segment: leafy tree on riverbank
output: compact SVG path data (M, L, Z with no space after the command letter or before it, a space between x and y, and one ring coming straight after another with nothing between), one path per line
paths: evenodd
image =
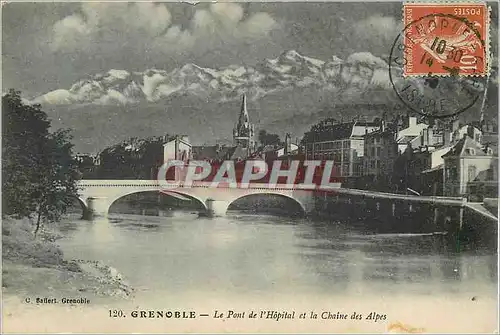
M277 134L269 133L265 130L260 130L258 136L258 140L260 144L260 148L263 148L268 145L279 146L285 145L284 144L284 143Z
M40 105L31 105L23 103L19 91L11 90L2 97L2 176L3 180L2 197L3 215L10 215L20 217L35 217L37 222L36 233L44 221L53 220L58 220L77 196L76 176L77 178L76 162L73 157L71 138L67 130L60 130L53 133L49 132L50 124L46 113L42 111Z
M100 154L100 164L96 169L96 177L102 179L156 179L156 171L163 162L163 144L168 140L174 138L167 135L164 137L151 137L143 139L135 138L131 138L118 144L109 147L103 150Z

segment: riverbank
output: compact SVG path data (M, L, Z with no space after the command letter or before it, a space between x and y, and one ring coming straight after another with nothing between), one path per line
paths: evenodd
M93 302L110 298L127 299L132 297L134 290L126 282L117 270L99 261L83 260L71 260L65 259L63 252L54 242L63 236L53 227L45 227L35 236L33 223L26 219L19 219L5 218L2 223L2 256L3 260L2 275L2 292L5 297L19 297L24 300L29 297L74 298L87 298Z

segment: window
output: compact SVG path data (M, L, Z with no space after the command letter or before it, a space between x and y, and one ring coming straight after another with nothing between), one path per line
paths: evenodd
M335 164L333 170L335 175L337 176L341 174L340 168L341 166L337 164Z
M377 147L376 150L376 156L379 157L380 157L380 147Z
M475 165L470 165L468 168L468 181L473 181L476 177L476 170L477 170Z
M343 175L349 175L350 173L349 169L349 165L348 164L344 164L343 167Z
M371 150L371 156L374 157L375 155L375 147L372 147Z
M458 170L454 167L449 169L449 175L450 179L456 180L458 176L457 171Z

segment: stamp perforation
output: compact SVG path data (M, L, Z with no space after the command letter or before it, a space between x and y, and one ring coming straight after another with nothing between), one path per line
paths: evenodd
M431 55L426 62L430 60L429 67L432 66L434 59L441 63L451 63L449 56L452 52L456 53L460 52L459 60L463 59L463 50L467 50L465 56L474 57L475 63L468 63L473 65L474 69L470 71L472 66L464 67L460 66L460 69L465 69L457 74L460 76L467 77L482 77L490 75L491 65L491 34L490 30L491 8L492 7L483 2L449 2L445 3L441 2L437 3L421 2L416 1L414 2L405 2L402 7L402 14L403 32L408 30L403 36L406 45L407 37L413 45L408 49L412 49L419 44L414 42L411 38L415 38L416 33L410 34L408 29L414 23L416 29L420 28L425 20L429 20L427 31L428 36L435 34L438 29L434 16L441 18L442 22L450 18L463 23L466 26L465 31L456 36L463 38L458 41L459 49L456 48L457 44L450 44L446 46L447 39L444 39L444 46L453 50L447 50L448 56L444 59L439 57L435 52L432 56L433 43L430 51L426 44L422 42L414 54L412 50L411 62L407 62L403 66L403 77L448 77L454 73L450 71L444 66L436 68L432 71L422 71L418 69L422 67L417 64L414 55L424 52L420 64L429 51ZM451 7L457 6L461 7L472 6L485 8L477 14L463 14L463 16L456 16L447 12L439 13L434 12L436 8L446 8L449 12ZM416 19L412 17L412 9L423 9L427 7L432 8L427 15L418 14ZM479 58L483 60L478 72L476 64ZM480 16L479 21L472 21L471 16ZM417 38L426 38L420 30ZM475 41L467 40L470 36L474 39L475 34L478 40ZM441 30L447 27L441 23ZM481 26L481 22L485 28L476 28ZM435 27L430 28L433 21ZM479 50L473 45L477 43ZM453 39L453 35L448 35L449 38ZM464 34L469 28L469 34ZM458 66L449 69L458 69ZM456 33L460 28L453 32L453 27L452 32ZM456 12L456 8L454 8L454 15ZM454 26L461 23L456 22ZM471 45L462 44L465 42ZM482 32L485 36L480 36ZM406 64L410 63L411 67ZM442 50L439 54L443 54Z

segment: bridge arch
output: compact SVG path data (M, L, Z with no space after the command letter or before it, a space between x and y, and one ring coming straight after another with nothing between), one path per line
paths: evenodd
M273 192L272 190L267 191L267 190L264 192L252 193L239 196L229 202L228 206L228 210L236 201L246 198L248 198L262 196L277 196L280 198L284 198L290 200L294 203L297 204L300 209L300 211L302 215L306 215L307 214L307 210L305 205L298 199L293 196L294 195L284 193L277 191Z
M74 199L78 202L81 207L81 208L85 214L86 210L87 212L88 207L87 203L85 199L81 197L75 197Z
M108 199L108 212L114 203L115 203L119 200L124 198L130 195L144 193L155 193L160 194L167 197L172 197L176 194L180 195L195 201L201 207L206 210L206 205L204 201L200 198L191 194L177 191L178 190L165 192L160 191L156 188L153 189L136 189L121 193L113 198Z
M88 211L88 205L85 197L77 196L71 196L71 198L72 202L70 206L66 208L66 214L69 215L77 215L81 212L81 219L85 219L87 217Z
M203 208L205 211L207 208L206 201L200 197L197 196L187 192L183 192L176 189L177 190L168 191L166 195L168 195L168 193L172 193L187 197L198 202ZM164 193L163 191L162 193Z

